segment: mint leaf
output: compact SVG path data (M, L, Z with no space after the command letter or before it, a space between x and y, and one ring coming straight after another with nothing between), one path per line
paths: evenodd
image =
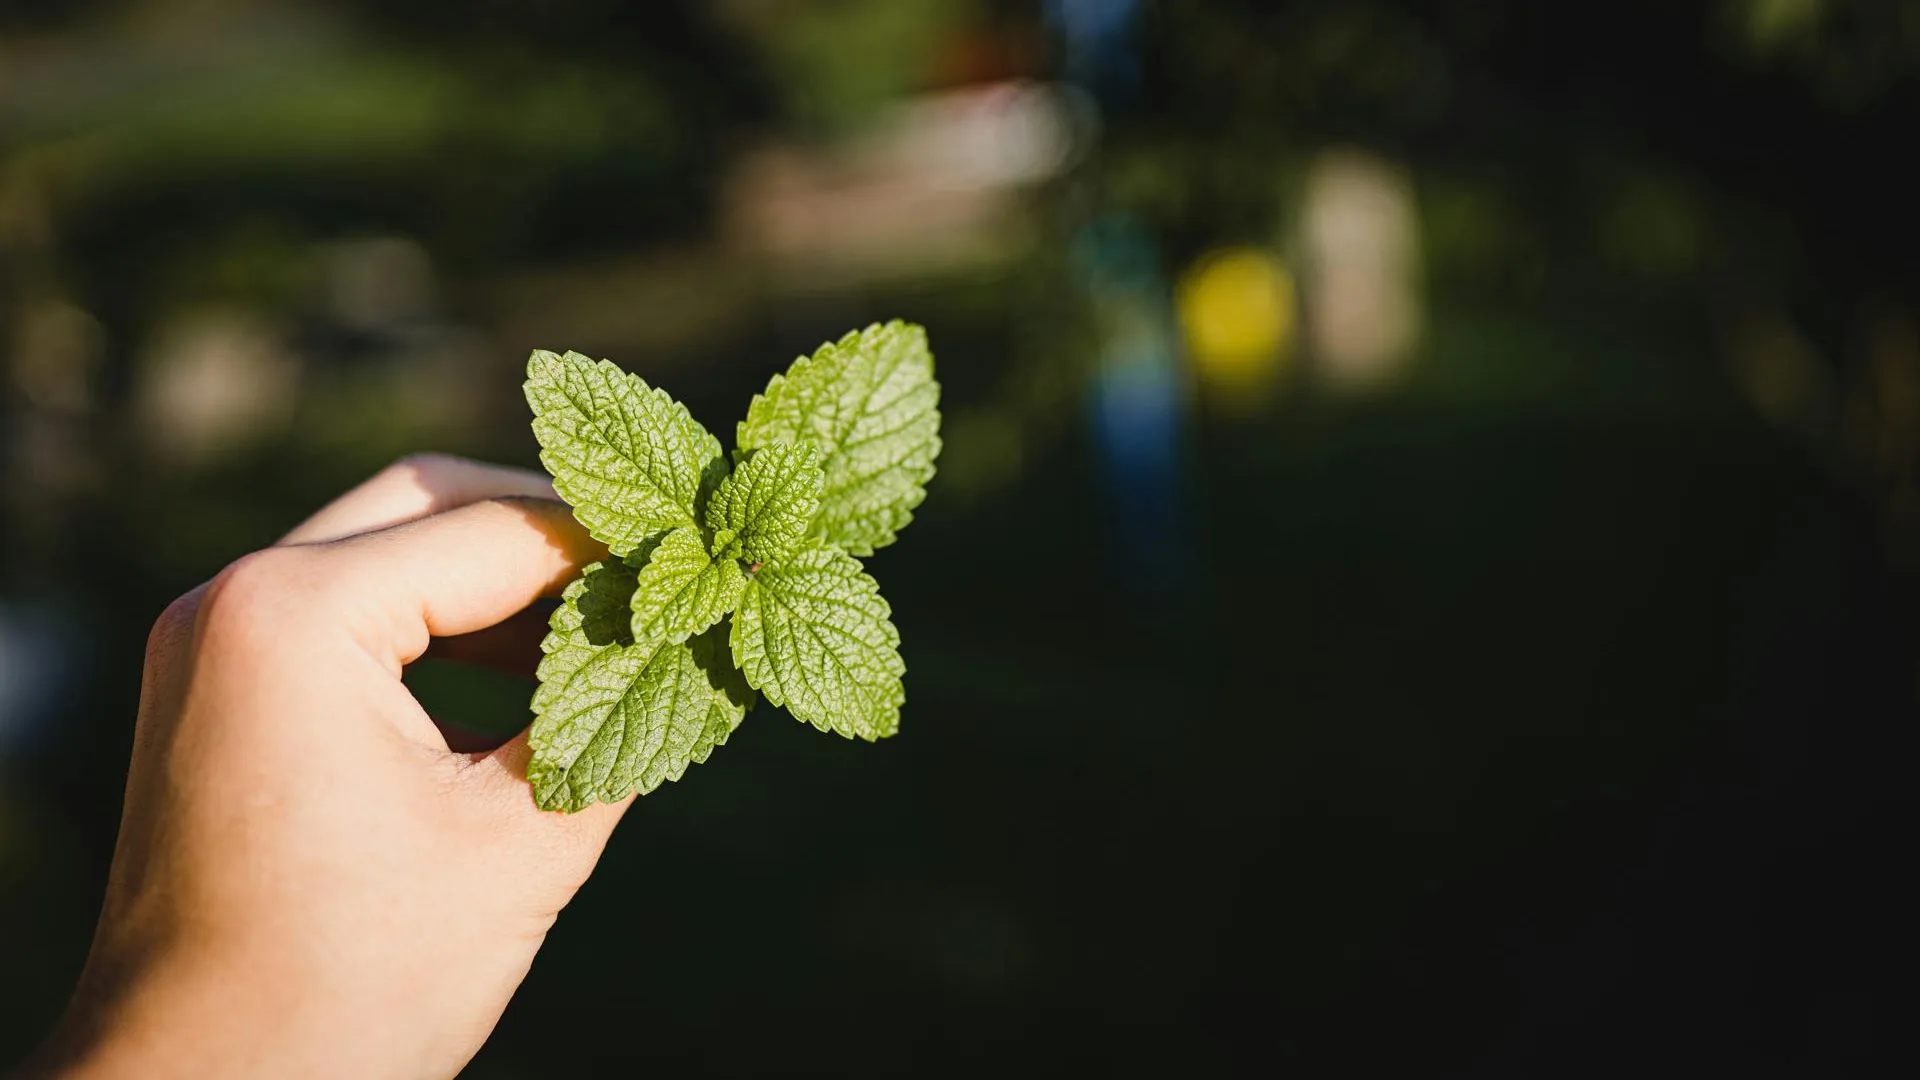
M684 525L696 525L695 508L704 483L713 483L725 468L721 445L677 401L605 360L596 362L580 354L534 351L529 359L524 393L534 413L533 430L542 447L541 461L554 478L555 490L571 505L578 520L616 555L625 555L647 536Z
M723 630L716 627L683 643L650 649L632 643L627 617L639 573L617 562L594 563L567 589L551 623L538 673L541 683L532 701L536 718L528 734L532 755L527 774L537 805L544 809L579 810L594 801L616 801L635 791L645 793L682 776L690 763L704 762L714 747L723 744L751 706L752 692L722 656Z
M825 481L811 533L853 554L866 555L893 542L925 495L924 484L933 476L939 447L938 383L933 380L933 359L922 327L896 320L847 335L794 362L784 375L774 375L765 392L755 397L737 431L737 454L781 444L811 442L820 450Z
M675 529L652 548L643 567L639 569L631 601L631 634L634 644L649 651L662 645L675 645L717 623L735 608L747 580L734 558L712 559L697 526Z
M819 465L819 452L809 443L795 444L773 444L752 453L715 491L706 511L707 525L717 534L737 538L741 558L753 564L776 564L795 551L802 542L819 507L823 475Z
M835 547L821 546L798 552L780 566L763 569L749 583L736 610L730 644L747 682L777 705L784 704L794 716L822 730L872 741L897 732L899 709L904 702L904 664L898 652L899 637L877 585L854 557Z

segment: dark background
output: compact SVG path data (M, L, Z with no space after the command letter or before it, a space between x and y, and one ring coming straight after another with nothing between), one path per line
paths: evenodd
M763 707L712 761L637 806L468 1075L541 1078L567 1072L939 1074L1018 1065L1557 1076L1650 1065L1828 1077L1911 1067L1912 837L1915 570L1920 567L1920 275L1915 260L1920 6L1855 0L1475 4L1182 2L435 0L7 0L0 4L0 972L0 1064L24 1055L59 1010L84 954L112 842L146 628L166 602L399 454L428 448L533 464L518 373L532 347L604 354L680 396L722 438L771 371L847 328L898 315L928 326L946 393L943 470L904 541L868 561L893 604L911 674L901 736L875 747L828 738ZM519 725L529 684L444 669L415 672L420 695L476 724Z

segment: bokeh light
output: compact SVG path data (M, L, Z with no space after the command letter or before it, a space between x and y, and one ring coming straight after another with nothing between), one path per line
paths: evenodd
M1184 274L1177 289L1178 312L1188 355L1208 397L1231 412L1256 412L1266 403L1279 379L1292 349L1296 325L1295 285L1291 273L1277 256L1256 248L1234 248L1212 252L1196 261Z
M1377 388L1400 377L1424 327L1419 235L1411 188L1404 172L1371 155L1349 150L1333 150L1319 156L1309 170L1300 212L1308 327L1319 374L1337 389L1360 390Z

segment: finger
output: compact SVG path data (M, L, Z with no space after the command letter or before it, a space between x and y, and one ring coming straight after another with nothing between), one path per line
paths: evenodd
M350 630L364 648L397 671L426 652L430 638L472 633L500 623L542 596L554 595L587 563L606 556L605 549L589 538L562 503L541 499L492 498L381 531L354 536L326 547L327 592L348 610Z
M389 527L493 497L518 496L556 499L550 480L543 474L441 454L425 453L404 457L318 511L280 540L281 545L318 543Z
M432 638L469 634L502 622L542 596L554 594L587 563L606 556L605 548L587 536L563 503L546 500L509 498L486 500L389 529L352 537L327 548L336 594L351 597L365 617L356 628L359 641L396 672L424 652ZM544 825L577 840L589 867L631 799L613 805L599 804L575 814L539 814L526 780L529 747L525 731L496 750L474 756L473 781L495 790L503 805L540 818Z
M549 602L536 602L492 627L471 633L432 639L423 658L488 667L512 674L533 677L543 655L540 646L548 631L553 605Z

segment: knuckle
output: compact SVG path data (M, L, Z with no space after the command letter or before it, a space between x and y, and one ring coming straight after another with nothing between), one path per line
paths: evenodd
M269 621L295 604L311 578L312 554L298 548L268 548L242 557L225 568L210 582L201 606L205 619L218 625L253 624Z
M149 631L146 648L147 655L151 658L170 653L190 638L200 610L205 588L196 588L170 602L156 619Z

